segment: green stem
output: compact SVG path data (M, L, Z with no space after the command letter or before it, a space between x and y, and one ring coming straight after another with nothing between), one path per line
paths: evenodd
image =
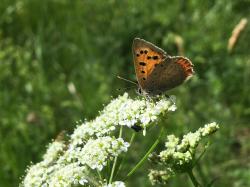
M207 179L199 162L204 155L207 150L209 146L209 141L205 147L202 152L197 159L196 158L193 164L193 168L196 166L198 172L200 177L201 177L202 183L205 184L207 183Z
M100 180L102 181L102 177L100 171L97 170L98 175Z
M129 144L131 145L134 140L136 133L134 131L133 133L130 140Z
M203 168L202 168L200 163L198 162L196 165L196 169L199 174L200 177L203 184L207 184L208 180L207 182L207 178L203 170Z
M117 162L118 156L116 156L114 160L113 166L112 167L111 174L109 180L109 184L111 184L113 179L115 169ZM123 137L122 136L122 132L123 128L121 125L119 133L119 138Z
M142 159L138 162L134 168L132 168L132 170L127 174L126 178L130 177L146 160L151 152L153 151L160 141L161 136L162 136L163 131L163 127L160 132L160 134L156 141L154 143L147 152Z
M200 185L196 179L193 173L192 169L191 169L187 172L188 174L188 175L190 178L192 182L195 187L200 187Z
M122 168L124 161L126 157L126 154L122 159L120 165L119 163L119 168L117 170L115 177L115 179ZM137 132L133 132L133 133L130 139L129 144L131 148L131 146L132 142L133 143L136 133Z
M120 128L119 134L119 138L121 138L122 137L123 127L122 125Z
M193 165L193 167L197 165L195 164L199 164L198 163L204 155L208 148L209 144L208 142L207 144L200 155L199 156L195 161Z

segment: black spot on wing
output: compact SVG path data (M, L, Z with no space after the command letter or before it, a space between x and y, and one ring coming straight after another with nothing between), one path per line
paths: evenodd
M144 82L146 79L144 76L143 78Z
M152 58L151 56L147 56L147 58L148 60Z
M149 52L146 50L144 50L144 54L147 54Z
M141 49L140 54L143 54L143 50L142 51Z
M144 62L139 62L139 65L144 66L146 66L146 63Z
M136 56L139 57L141 55L137 53Z
M157 56L153 56L154 61L155 60L159 59L159 57Z
M145 72L146 71L142 71L140 72L144 74Z

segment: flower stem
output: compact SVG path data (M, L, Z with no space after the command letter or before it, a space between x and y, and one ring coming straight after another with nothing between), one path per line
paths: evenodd
M203 184L207 184L208 183L207 178L200 163L198 162L196 165L196 169L200 177Z
M100 171L97 170L98 175L100 180L102 181L102 177Z
M127 174L126 178L130 177L146 160L151 152L153 151L160 141L161 136L163 132L163 128L162 128L159 136L154 143L147 152L142 159L138 162L134 168L132 168L132 170Z
M195 164L199 164L198 163L204 155L208 148L209 144L208 142L207 144L203 150L202 152L196 160L195 158L195 161L193 165L193 167L197 165Z
M188 175L190 178L192 182L195 187L200 187L201 186L198 182L193 173L192 169L191 169L187 172L188 174Z
M134 140L136 133L134 131L133 133L130 140L129 144L131 145Z
M111 184L113 179L115 169L118 157L117 155L114 160L113 166L112 167L111 174L109 180L109 184ZM119 138L123 137L122 136L122 131L123 129L121 125L119 133Z
M120 163L115 176L114 178L116 178L118 174L122 168L122 166L123 166L126 155L122 158L121 162L122 163ZM130 139L129 143L130 147L133 142L136 135L136 131L135 133L134 131Z

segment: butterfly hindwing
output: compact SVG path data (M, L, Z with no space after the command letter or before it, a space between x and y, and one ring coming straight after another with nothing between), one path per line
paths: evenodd
M186 80L193 76L194 73L193 66L192 62L187 58L181 56L177 56L175 57L171 57L173 61L174 62L178 64L184 69L185 73L185 78L186 76L185 80Z
M167 55L165 51L157 47L151 43L144 40L143 39L135 38L133 43L133 47L132 47L134 59L134 63L136 74L136 76L141 88L144 89L147 84L147 80L157 64L158 64L165 60Z
M171 89L181 84L190 77L191 77L194 72L192 66L193 68L193 66L190 60L184 57L179 56L181 57L169 57L167 58L162 62L156 65L156 66L148 78L148 81L144 88L147 93L152 95L159 94L163 92Z

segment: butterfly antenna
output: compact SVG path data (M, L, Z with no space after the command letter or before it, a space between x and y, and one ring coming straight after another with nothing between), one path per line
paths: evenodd
M125 81L129 82L133 84L138 85L136 82L129 80L119 76L116 77L118 78Z

